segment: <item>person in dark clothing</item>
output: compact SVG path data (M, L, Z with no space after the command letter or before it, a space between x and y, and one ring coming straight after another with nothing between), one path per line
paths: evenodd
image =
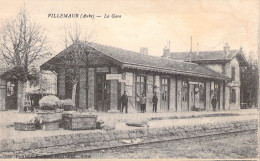
M215 96L215 94L212 98L211 102L213 109L213 111L216 111L216 108L217 100Z
M156 94L156 93L155 91L153 98L152 97L153 107L153 112L157 113L157 106L158 98Z
M125 107L125 112L128 113L128 97L126 93L126 91L124 91L124 93L121 98L122 106L122 112L121 110L122 114Z

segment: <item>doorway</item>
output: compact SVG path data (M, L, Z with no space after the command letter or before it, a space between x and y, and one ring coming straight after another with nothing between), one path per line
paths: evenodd
M136 109L137 111L141 111L140 102L139 96L140 97L141 97L142 94L145 94L146 97L146 76L138 75L137 74L136 81L136 93L138 96L136 96Z
M162 78L161 81L161 89L160 93L161 93L160 99L161 97L160 103L160 107L161 111L168 111L169 109L169 79L167 78Z
M182 89L181 93L182 103L182 111L188 111L188 100L189 94L188 85L187 81L182 81Z
M97 106L95 107L97 111L101 111L108 112L106 111L110 110L110 81L106 80L106 74L97 74L96 77L96 96Z
M6 109L17 109L17 94L18 86L17 88L18 83L17 80L7 80L6 85Z

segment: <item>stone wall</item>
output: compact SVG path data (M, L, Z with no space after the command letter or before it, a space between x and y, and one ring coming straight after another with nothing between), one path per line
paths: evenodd
M170 97L169 102L170 100L169 105L170 111L175 112L177 110L176 107L176 78L172 77L170 79Z
M79 107L84 108L86 108L86 70L87 69L83 68L81 69L80 70L80 80L79 87L80 85L79 94L80 92L79 97Z
M94 88L95 84L95 78L94 80L95 74L94 68L89 68L88 71L88 108L94 109L94 104L95 98L94 94L95 90Z
M177 111L182 111L182 80L178 79L177 82Z
M110 80L110 87L111 85L110 92L110 110L117 110L118 108L118 93L119 95L118 90L118 80ZM111 74L116 74L118 73L117 68L113 67L111 67Z
M132 143L128 144L134 144L133 141L137 139L141 139L141 143L146 143L160 141L188 138L206 136L212 135L256 130L258 126L256 118L251 120L230 121L226 122L206 123L193 125L173 126L158 128L140 128L129 130L120 130L106 131L96 130L92 132L86 133L83 132L74 134L51 136L19 139L15 140L7 139L0 141L0 158L24 158L55 154L73 152L89 150L119 146L127 145L121 141L126 140Z

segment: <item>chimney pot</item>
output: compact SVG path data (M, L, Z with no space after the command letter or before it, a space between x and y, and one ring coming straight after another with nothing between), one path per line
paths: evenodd
M163 55L166 57L164 58L169 58L170 56L170 49L166 47L163 49Z
M229 51L230 47L228 43L225 43L224 48L224 50L227 54Z

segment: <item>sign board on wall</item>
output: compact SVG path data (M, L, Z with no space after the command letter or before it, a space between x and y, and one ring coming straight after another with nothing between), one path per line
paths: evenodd
M106 80L120 80L118 81L122 80L122 74L106 74Z

